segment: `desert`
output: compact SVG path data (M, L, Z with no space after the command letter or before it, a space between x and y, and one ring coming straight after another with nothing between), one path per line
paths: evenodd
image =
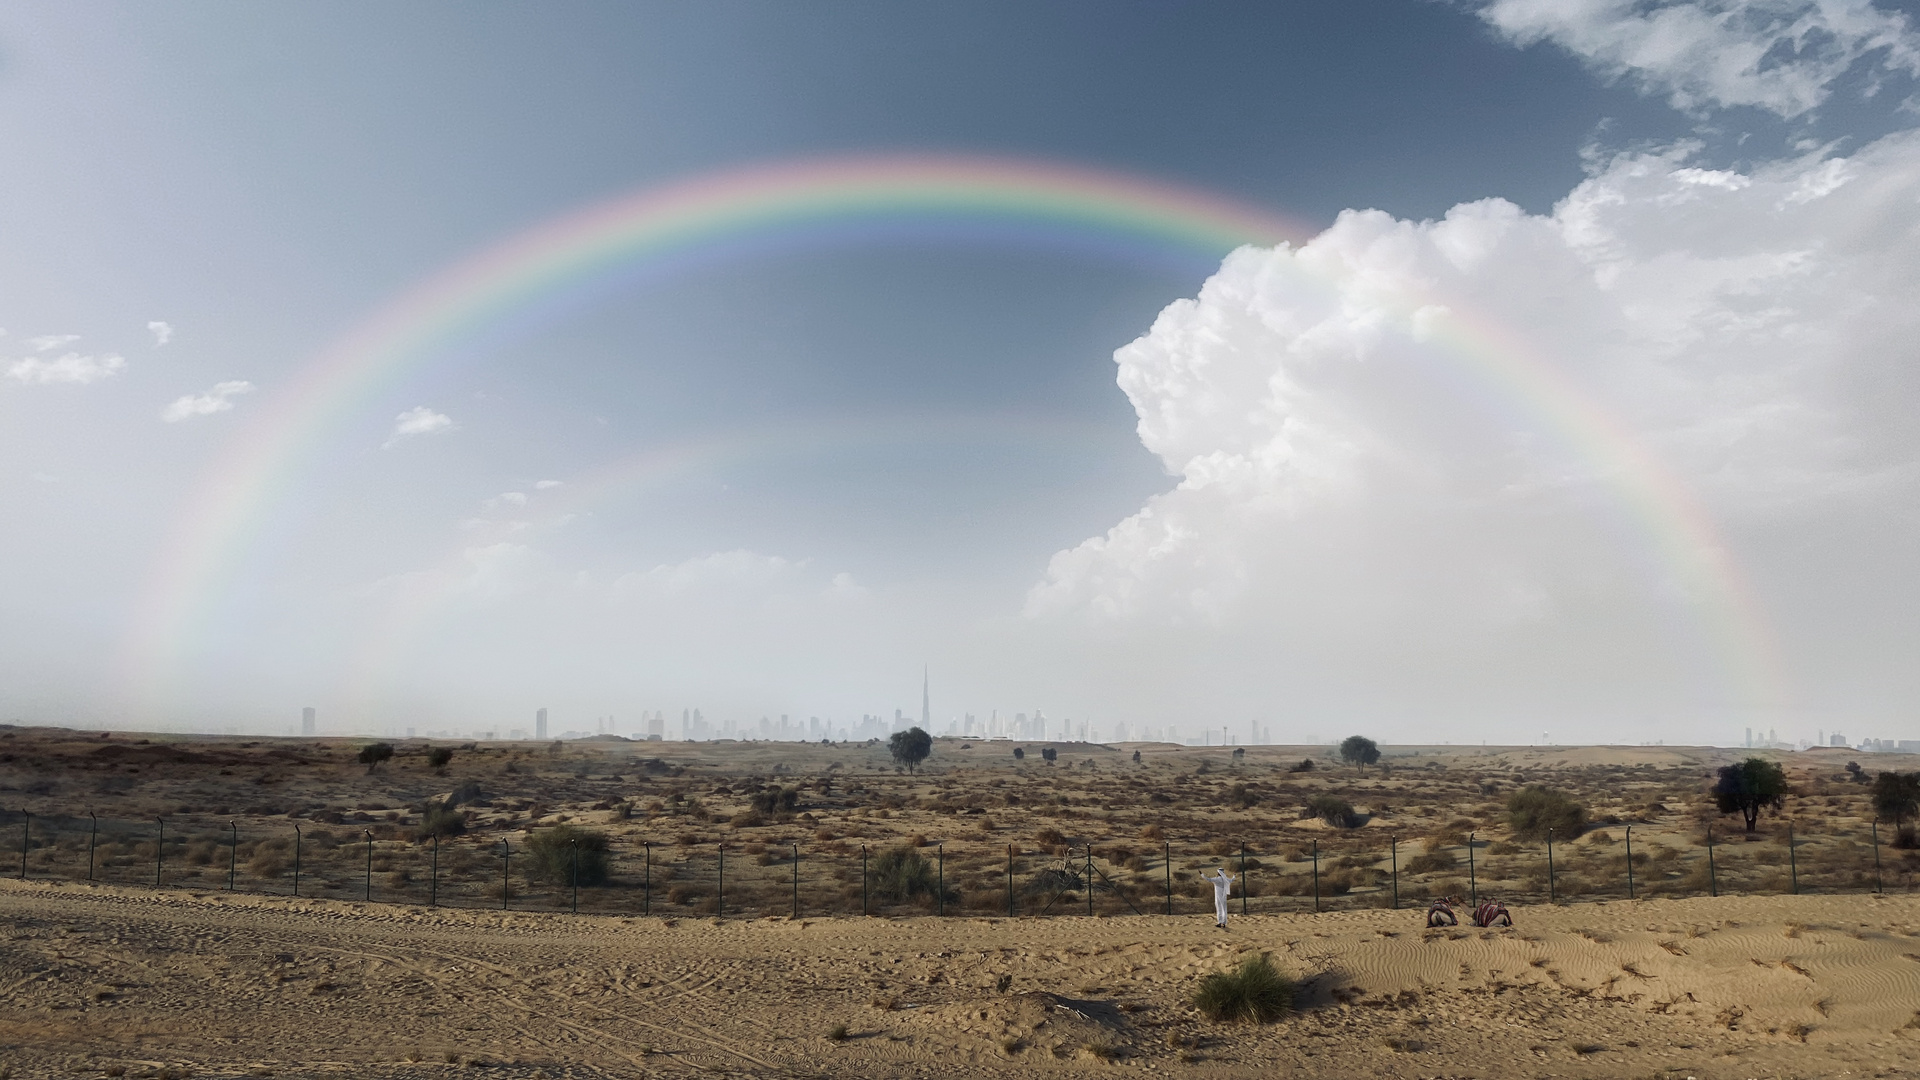
M939 739L911 774L880 744L677 743L590 739L550 744L401 742L370 763L366 740L185 737L17 728L0 732L0 804L21 864L3 887L1 1058L13 1076L286 1076L994 1075L1030 1071L1417 1077L1899 1075L1920 1025L1920 905L1910 891L1916 859L1875 817L1864 775L1912 764L1897 755L1773 751L1793 789L1748 835L1708 795L1717 768L1754 752L1696 747L1388 747L1373 766L1347 765L1329 746L1196 747ZM1198 981L1263 953L1296 986L1290 1007L1271 1024L1209 1020L1191 1002ZM1533 787L1562 794L1585 811L1578 834L1553 845L1517 837L1509 802ZM1514 926L1425 925L1430 900L1469 893L1507 903ZM1221 866L1238 875L1227 931L1216 930L1204 873ZM1355 808L1336 825L1308 810L1329 796Z

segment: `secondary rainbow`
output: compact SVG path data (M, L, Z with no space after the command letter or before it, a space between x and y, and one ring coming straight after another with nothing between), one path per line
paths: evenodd
M968 157L865 156L769 165L707 175L618 197L535 227L423 281L333 344L258 408L184 510L155 566L127 651L128 680L150 707L164 703L180 661L218 611L227 583L258 555L259 540L289 490L371 414L390 409L389 392L424 369L470 359L495 335L573 296L637 274L663 275L784 240L796 244L846 242L885 227L927 225L967 236L1213 262L1239 245L1304 242L1312 232L1282 217L1198 191L1121 174L1045 162ZM1632 435L1547 363L1495 328L1448 316L1436 335L1462 370L1550 428L1607 477L1667 568L1712 592L1713 632L1729 669L1751 697L1777 701L1776 670L1765 620L1709 519L1682 484L1641 448Z

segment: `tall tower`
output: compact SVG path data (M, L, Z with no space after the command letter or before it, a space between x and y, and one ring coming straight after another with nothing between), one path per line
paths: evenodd
M303 736L310 737L316 735L316 709L312 707L305 707L302 711L302 727L301 732Z
M545 741L547 737L548 725L547 709L543 707L537 710L535 722L535 740Z
M922 729L930 731L931 727L930 700L930 686L928 669L923 666L923 702L921 724Z

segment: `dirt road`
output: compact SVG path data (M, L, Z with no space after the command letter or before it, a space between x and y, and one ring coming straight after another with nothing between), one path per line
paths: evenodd
M1518 931L1423 932L1418 911L1240 918L1223 934L1206 918L672 920L439 910L200 893L0 882L0 1064L14 1076L613 1077L680 1075L932 1077L1128 1071L1223 1076L1287 1074L1415 1077L1897 1075L1910 1054L1920 1000L1920 901L1912 898L1780 897L1656 901L1520 910ZM1184 1004L1194 980L1257 948L1309 982L1297 1018L1262 1028L1209 1025Z

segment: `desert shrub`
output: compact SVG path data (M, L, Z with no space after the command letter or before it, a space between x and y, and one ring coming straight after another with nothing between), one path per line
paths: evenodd
M1331 826L1342 828L1353 828L1359 825L1358 816L1350 803L1330 794L1320 794L1310 799L1306 807L1306 816L1318 818Z
M1051 827L1040 829L1033 837L1035 843L1041 848L1058 853L1064 851L1067 846L1067 838L1058 830Z
M425 841L435 837L450 837L465 833L466 824L464 815L447 804L430 803L415 831L417 840Z
M1013 757L1018 760L1023 760L1026 756L1024 748L1020 747L1015 747L1013 750Z
M1054 763L1057 759L1058 755L1057 749L1052 747L1044 747L1041 751L1041 756L1043 760L1050 764Z
M1300 773L1314 771L1315 765L1311 759L1304 759L1294 765L1289 767L1288 771L1291 773Z
M390 743L380 742L363 746L355 757L359 763L367 765L370 773L379 765L391 759L394 754L394 748Z
M899 903L916 896L935 896L938 891L937 873L933 862L908 845L902 845L887 850L874 860L870 874L870 884L874 894L887 902Z
M1274 967L1269 953L1249 954L1233 971L1213 973L1202 978L1192 994L1192 1003L1208 1018L1217 1022L1242 1021L1256 1023L1269 1023L1282 1017L1291 1009L1297 984Z
M248 873L256 877L265 878L275 877L285 872L290 865L288 853L289 844L283 841L270 841L257 845L247 865Z
M607 835L600 832L567 825L557 825L537 830L528 841L520 865L528 879L566 885L575 883L575 853L577 849L577 884L586 886L601 885L608 879L611 860Z
M1230 855L1238 852L1241 846L1237 841L1222 838L1210 842L1207 848L1208 854L1218 856Z
M1413 857L1404 864L1403 869L1410 874L1422 874L1451 869L1458 865L1458 858L1445 848L1434 848Z
M1526 787L1510 796L1507 803L1510 825L1516 838L1532 840L1543 839L1550 828L1561 839L1576 838L1585 826L1586 809L1561 792L1535 785Z
M796 809L799 792L797 788L768 787L752 796L751 805L753 810L763 815L791 814Z
M453 749L445 747L433 747L428 751L427 760L430 767L436 770L444 770L453 758Z

